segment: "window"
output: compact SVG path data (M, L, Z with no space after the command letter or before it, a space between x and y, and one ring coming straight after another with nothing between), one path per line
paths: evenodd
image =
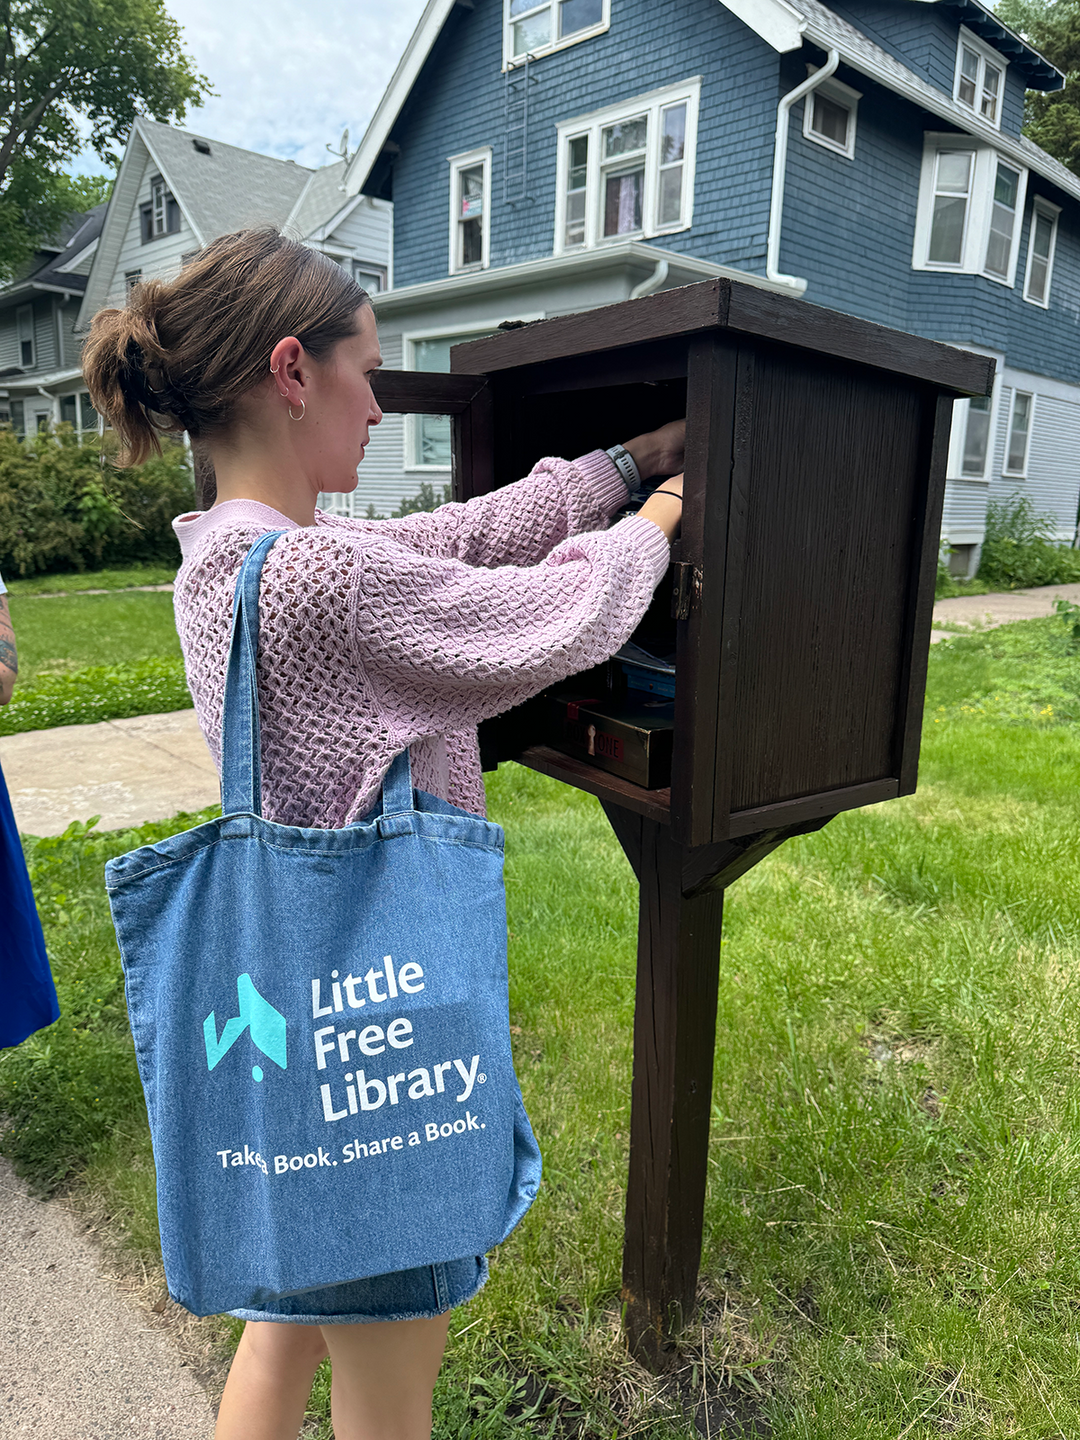
M448 416L414 415L410 417L409 453L406 460L407 468L431 468L445 470L451 469L451 424ZM450 348L457 343L492 333L491 328L467 333L413 339L407 346L407 359L411 358L410 368L420 371L445 373L450 371Z
M601 33L609 28L609 0L504 0L504 68L529 56L534 57Z
M1049 294L1055 247L1059 208L1040 198L1036 198L1033 205L1029 234L1029 240L1024 295L1025 300L1047 308L1049 304Z
M992 147L974 141L959 143L956 135L927 134L925 144L912 265L917 269L945 270L982 275L1012 287L1016 270L1018 217L1023 211L1027 172L1000 157Z
M627 238L651 237L688 228L691 223L699 79L559 125L555 253Z
M141 268L125 272L125 298L129 299L134 288L140 283L142 273Z
M932 219L928 258L931 263L945 265L961 265L963 255L975 154L967 151L940 151L937 156Z
M451 274L487 267L489 258L491 150L486 148L450 158L450 197L449 270Z
M351 273L356 282L369 294L374 294L383 291L386 287L387 274L385 268L377 266L364 262L351 260Z
M851 159L854 154L857 106L862 93L830 78L807 96L804 106L803 121L804 138ZM808 66L808 71L813 74L817 66Z
M33 368L35 364L35 345L33 307L28 305L16 308L17 341L19 350L19 363L22 368Z
M1008 278L1012 255L1017 206L1017 199L1021 176L1020 172L998 160L996 167L985 267L987 273L1003 279Z
M167 188L162 176L153 176L150 182L150 202L140 207L141 230L142 243L145 243L165 235L180 232L180 210L177 202Z
M990 396L977 396L968 401L968 411L964 434L960 468L962 477L980 479L985 477L991 428L992 400Z
M1034 399L1033 394L1017 390L1013 393L1008 432L1004 473L1021 477L1026 474L1029 445L1033 417Z
M961 27L957 56L954 87L954 97L957 102L996 128L1000 128L1000 112L1006 63L1001 56L972 33Z
M449 416L413 415L409 416L406 431L406 469L432 468L445 471L451 468L451 428ZM500 322L493 321L463 332L438 335L403 335L405 368L419 371L446 373L450 371L450 350L456 344L494 334ZM528 321L542 318L542 314L531 313L502 317L508 320Z
M22 439L25 435L25 402L21 399L13 399L9 401L10 421L14 433Z
M90 402L89 394L84 391L77 394L64 395L60 397L60 421L69 424L77 431L98 431L97 414Z

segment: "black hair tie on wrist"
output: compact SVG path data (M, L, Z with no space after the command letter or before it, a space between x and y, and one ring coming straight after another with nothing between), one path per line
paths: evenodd
M658 488L652 492L649 498L656 495L667 495L675 498L679 498L682 502L683 496L677 492L668 491L662 488Z

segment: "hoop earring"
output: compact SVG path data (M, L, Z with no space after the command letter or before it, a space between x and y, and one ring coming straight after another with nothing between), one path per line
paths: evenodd
M276 375L278 372L278 368L271 365L270 368L270 373Z
M302 408L300 417L293 415L292 410L293 408L291 402L288 408L289 418L295 421L299 421L303 419L306 413L306 404L302 397L300 403Z

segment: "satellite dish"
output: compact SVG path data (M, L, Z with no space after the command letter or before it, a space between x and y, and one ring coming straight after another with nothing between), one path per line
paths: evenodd
M349 137L349 129L347 128L343 131L337 150L328 143L326 145L327 151L345 161L349 159L348 145Z

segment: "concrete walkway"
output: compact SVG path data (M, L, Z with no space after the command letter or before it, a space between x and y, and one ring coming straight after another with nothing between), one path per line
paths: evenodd
M968 630L991 628L1014 621L1054 615L1054 602L1057 596L1080 605L1080 584L1075 583L975 596L962 596L936 601L932 618L949 629L933 630L932 640L937 641Z
M0 1437L4 1440L203 1440L211 1440L215 1419L206 1395L165 1334L151 1328L101 1266L96 1248L64 1206L31 1198L6 1161L0 1160Z
M0 738L0 761L21 832L38 836L60 834L72 820L85 820L100 813L100 831L130 826L215 804L220 799L217 774L191 709L182 711L38 731Z

